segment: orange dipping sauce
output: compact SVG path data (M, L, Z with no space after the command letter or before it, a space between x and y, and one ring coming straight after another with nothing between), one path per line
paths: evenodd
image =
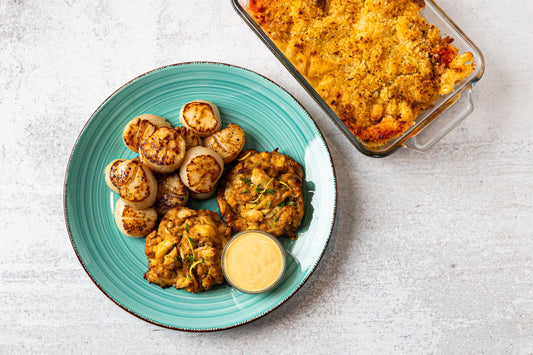
M265 292L271 289L278 283L282 276L285 268L285 256L283 248L280 242L273 236L268 233L258 230L247 230L236 234L227 244L222 255L222 266L224 274L228 283L239 290L248 293L260 293Z

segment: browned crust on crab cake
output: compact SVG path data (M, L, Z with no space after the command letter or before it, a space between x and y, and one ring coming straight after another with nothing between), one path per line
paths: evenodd
M225 221L236 232L248 229L260 229L279 237L284 235L295 239L297 230L304 216L303 179L303 171L300 165L290 157L275 150L271 152L258 152L254 150L248 150L241 153L238 158L238 163L223 176L219 184L217 199L220 211Z
M221 255L224 247L231 236L231 230L216 212L205 210L193 210L186 207L177 207L168 211L159 224L158 229L147 236L145 243L145 253L148 259L148 270L144 275L145 280L165 288L171 286L194 293L210 289L213 285L222 283L224 279L221 267Z

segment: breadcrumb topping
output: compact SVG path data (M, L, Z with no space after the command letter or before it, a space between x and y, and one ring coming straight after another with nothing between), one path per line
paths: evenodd
M438 28L425 20L419 12L425 5L423 0L250 0L250 12L278 47L307 79L356 137L370 146L379 146L408 129L420 113L431 106L439 96L451 92L456 84L468 76L474 70L473 55L468 52L459 54L450 37L442 37Z

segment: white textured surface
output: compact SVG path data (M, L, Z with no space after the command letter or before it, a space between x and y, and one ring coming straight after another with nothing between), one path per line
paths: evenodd
M53 353L166 353L171 352L278 353L533 353L533 120L531 115L533 46L532 1L524 0L518 2L441 0L440 5L480 47L486 58L486 73L476 89L480 96L474 113L429 152L422 154L402 150L386 159L369 159L352 149L316 105L233 11L229 0L91 1L82 0L48 1L0 0L0 211L0 353L40 352ZM202 334L171 331L143 322L114 305L87 277L73 251L64 225L62 194L65 169L75 139L91 114L108 95L135 76L165 64L198 60L220 61L247 67L273 79L294 94L312 114L329 141L339 181L338 221L334 236L319 269L290 301L262 319L236 329Z

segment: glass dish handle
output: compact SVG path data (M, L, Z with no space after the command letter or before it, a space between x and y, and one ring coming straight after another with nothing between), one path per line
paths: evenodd
M450 107L427 126L425 127L413 137L404 143L404 147L415 151L422 152L426 151L441 139L467 117L474 109L472 90L472 86L469 85L461 94L460 98Z

